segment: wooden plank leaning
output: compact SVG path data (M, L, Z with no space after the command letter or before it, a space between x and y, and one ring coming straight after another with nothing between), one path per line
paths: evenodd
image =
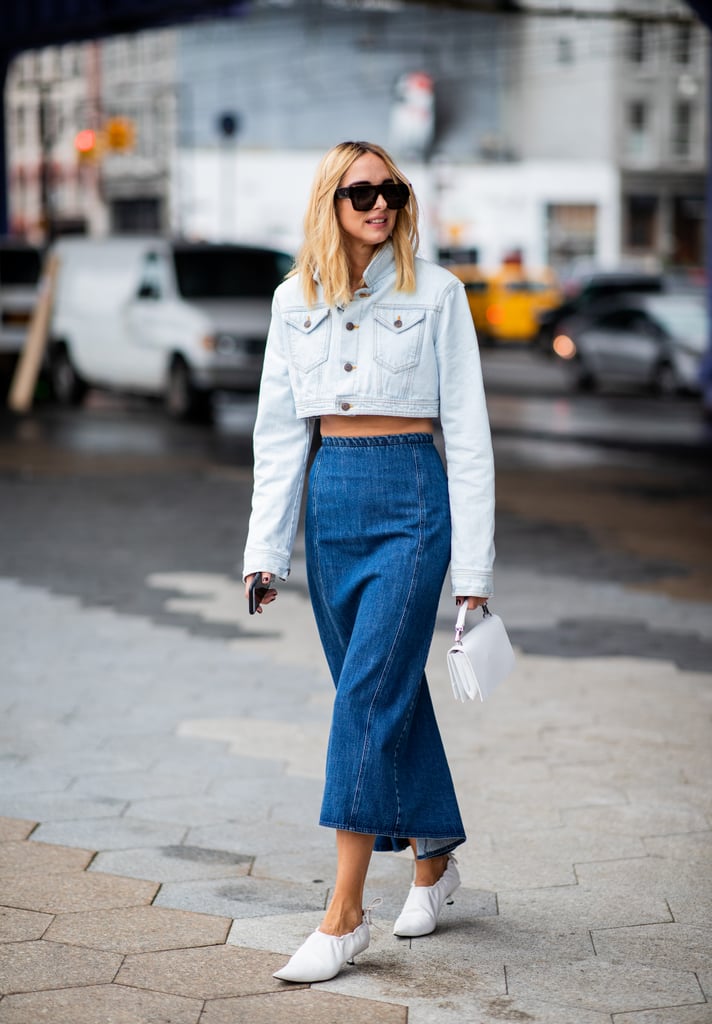
M9 390L7 404L12 411L23 414L30 410L48 339L51 314L59 264L58 256L52 252L46 260L38 291L38 298L31 318L23 348Z

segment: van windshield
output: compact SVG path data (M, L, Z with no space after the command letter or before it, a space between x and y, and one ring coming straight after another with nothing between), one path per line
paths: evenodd
M0 281L7 285L33 285L37 283L41 269L41 256L39 250L21 247L15 248L0 248Z
M291 268L293 260L285 254L265 249L212 246L204 248L175 248L174 260L178 290L185 299L271 298L274 290Z

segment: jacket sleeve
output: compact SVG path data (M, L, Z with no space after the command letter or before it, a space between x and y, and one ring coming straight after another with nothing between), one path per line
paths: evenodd
M439 378L440 419L444 438L452 528L451 579L453 596L490 596L493 590L494 534L494 463L477 339L464 288L460 281L453 281L445 294L436 332L435 344Z
M272 317L266 345L253 440L254 462L254 483L251 512L243 564L243 577L258 571L270 572L284 580L289 575L291 554L298 523L305 476L315 420L297 418L290 379L282 322L276 295L272 307Z

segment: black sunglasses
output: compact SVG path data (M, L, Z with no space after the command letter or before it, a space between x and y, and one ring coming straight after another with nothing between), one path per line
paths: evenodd
M354 210L362 212L371 210L375 205L378 195L382 195L389 209L401 209L405 207L410 195L410 190L407 184L390 182L379 185L365 184L358 184L336 189L335 198L344 199L350 199Z

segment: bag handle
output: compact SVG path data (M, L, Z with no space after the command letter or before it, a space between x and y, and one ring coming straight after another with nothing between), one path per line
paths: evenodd
M461 643L462 636L464 631L466 615L468 610L467 602L466 600L460 605L455 627L455 644ZM484 619L491 614L486 601L481 607Z

